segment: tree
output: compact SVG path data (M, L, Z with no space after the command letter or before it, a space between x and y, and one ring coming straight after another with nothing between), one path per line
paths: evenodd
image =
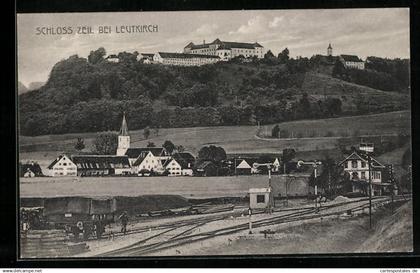
M175 146L171 141L167 140L166 140L162 146L171 156L174 151L175 149Z
M147 147L155 147L157 146L153 143L155 142L148 142Z
M279 137L280 129L279 125L275 125L272 129L272 137L275 138Z
M103 155L112 155L116 154L118 143L118 134L114 132L104 132L97 134L97 135L94 141L95 152L98 154Z
M145 139L148 139L150 135L150 131L149 127L145 127L147 128L144 128L143 133Z
M91 51L88 57L88 62L92 64L96 64L104 60L106 53L105 49L102 47L101 47L94 51Z
M338 165L332 158L328 157L322 161L322 171L316 179L312 176L310 184L313 186L316 185L322 189L326 193L331 196L335 196L339 194L343 194L351 189L350 179L350 175L346 172L345 172L343 167Z
M278 58L281 63L286 63L289 59L289 52L288 48L285 48L283 51L278 54Z
M159 129L160 128L156 127L155 126L154 131L155 136L158 136L159 134Z
M408 170L410 168L408 167L412 165L412 154L411 149L410 147L406 149L402 157L401 166L406 170Z
M287 149L283 149L282 158L283 165L284 169L284 173L286 174L286 167L287 163L293 159L295 157L296 153L294 149L290 148L285 148Z
M74 148L79 151L83 150L85 147L84 140L82 138L78 137L75 145Z
M177 152L180 153L181 153L185 151L185 147L181 145L178 145L176 148Z
M268 50L264 55L264 59L274 58L275 57L271 50Z
M217 165L217 166L221 166L222 161L226 159L226 153L224 149L222 147L218 146L211 145L209 146L205 146L200 149L198 153L198 162L207 161L211 161Z

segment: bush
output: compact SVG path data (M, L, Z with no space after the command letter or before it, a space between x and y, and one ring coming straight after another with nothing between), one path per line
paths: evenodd
M298 132L296 136L298 138L303 138L303 133L302 132Z
M279 133L279 137L282 138L289 138L290 136L289 132L287 130L283 129L281 129Z
M334 132L330 131L327 131L327 134L326 132L325 137L333 137L334 136Z

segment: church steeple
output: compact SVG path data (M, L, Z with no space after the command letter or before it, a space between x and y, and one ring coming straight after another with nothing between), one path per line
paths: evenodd
M128 133L128 128L125 116L125 114L124 112L121 128L119 133L118 140L117 155L120 156L125 155L126 151L130 148L130 137Z
M124 111L122 123L120 131L120 135L123 136L128 136L128 128L125 116L125 112Z
M330 42L329 45L327 49L327 56L332 56L332 47Z

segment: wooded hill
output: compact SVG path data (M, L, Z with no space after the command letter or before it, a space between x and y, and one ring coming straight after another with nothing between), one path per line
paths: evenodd
M104 49L99 49L90 53L89 58L82 58L75 55L59 62L54 66L46 84L37 90L19 96L20 135L37 135L118 130L124 110L131 130L147 127L181 127L204 126L265 124L308 118L320 118L409 109L410 105L409 94L404 88L385 92L355 84L334 78L330 75L313 73L321 64L314 58L287 59L268 56L262 60L237 58L230 61L197 67L184 67L143 64L136 60L137 53L132 54L124 52L119 54L120 63L106 62Z

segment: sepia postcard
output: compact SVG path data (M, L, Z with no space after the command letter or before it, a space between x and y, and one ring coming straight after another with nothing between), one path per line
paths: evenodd
M19 203L19 259L57 258L160 257L254 255L396 253L413 253L412 164L410 58L410 17L408 8L368 8L362 9L241 10L209 11L58 13L17 13L17 72Z

